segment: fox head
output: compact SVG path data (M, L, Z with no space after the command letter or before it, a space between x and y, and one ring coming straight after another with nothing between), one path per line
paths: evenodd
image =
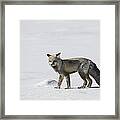
M62 53L59 53L54 55L48 54L47 53L49 65L53 68L55 68L53 69L57 72L61 64L60 54Z

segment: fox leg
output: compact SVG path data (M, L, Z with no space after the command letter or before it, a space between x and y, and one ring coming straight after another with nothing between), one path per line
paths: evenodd
M89 78L88 78L89 62L87 61L82 63L82 62L78 70L78 72L82 79L84 80L83 86L80 87L80 88L86 88L88 81L90 81L90 80L88 80ZM87 79L88 78L88 79Z
M83 80L84 82L82 86L80 87L77 88L86 88L87 84L87 80L85 76L84 76L79 73L79 74Z
M67 85L67 89L71 88L70 81L70 75L65 76L66 78Z
M88 74L87 81L88 79L88 83L87 87L89 87L90 88L92 84L92 80L89 76Z
M64 78L64 77L65 76L60 74L59 77L58 86L54 88L59 88L60 90L60 87Z

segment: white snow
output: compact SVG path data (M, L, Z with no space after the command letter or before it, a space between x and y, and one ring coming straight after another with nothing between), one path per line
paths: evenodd
M99 100L100 98L100 88L93 88L77 89L77 87L81 86L83 82L82 80L77 73L71 75L71 80L72 86L71 84L71 89L65 89L66 87L66 81L64 80L61 86L61 89L57 89L53 87L57 86L57 80L44 80L42 81L37 78L38 79L34 79L37 75L38 77L38 73L32 75L32 78L30 79L31 74L30 73L26 73L26 79L22 80L21 81L21 100ZM93 85L91 86L98 86L93 79ZM47 83L51 81L54 81L50 84ZM42 82L39 82L40 81Z

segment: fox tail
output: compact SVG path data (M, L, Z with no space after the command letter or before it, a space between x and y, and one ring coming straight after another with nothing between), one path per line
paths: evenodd
M90 63L89 70L89 74L95 79L96 83L100 86L100 71L97 67L96 64L91 61Z

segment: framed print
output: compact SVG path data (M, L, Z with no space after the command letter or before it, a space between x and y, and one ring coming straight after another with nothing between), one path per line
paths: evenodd
M108 0L96 1L83 1L79 0L80 1L8 1L2 1L1 4L1 52L1 100L1 118L4 119L74 119L119 119L119 53L119 2L114 0L106 1Z

